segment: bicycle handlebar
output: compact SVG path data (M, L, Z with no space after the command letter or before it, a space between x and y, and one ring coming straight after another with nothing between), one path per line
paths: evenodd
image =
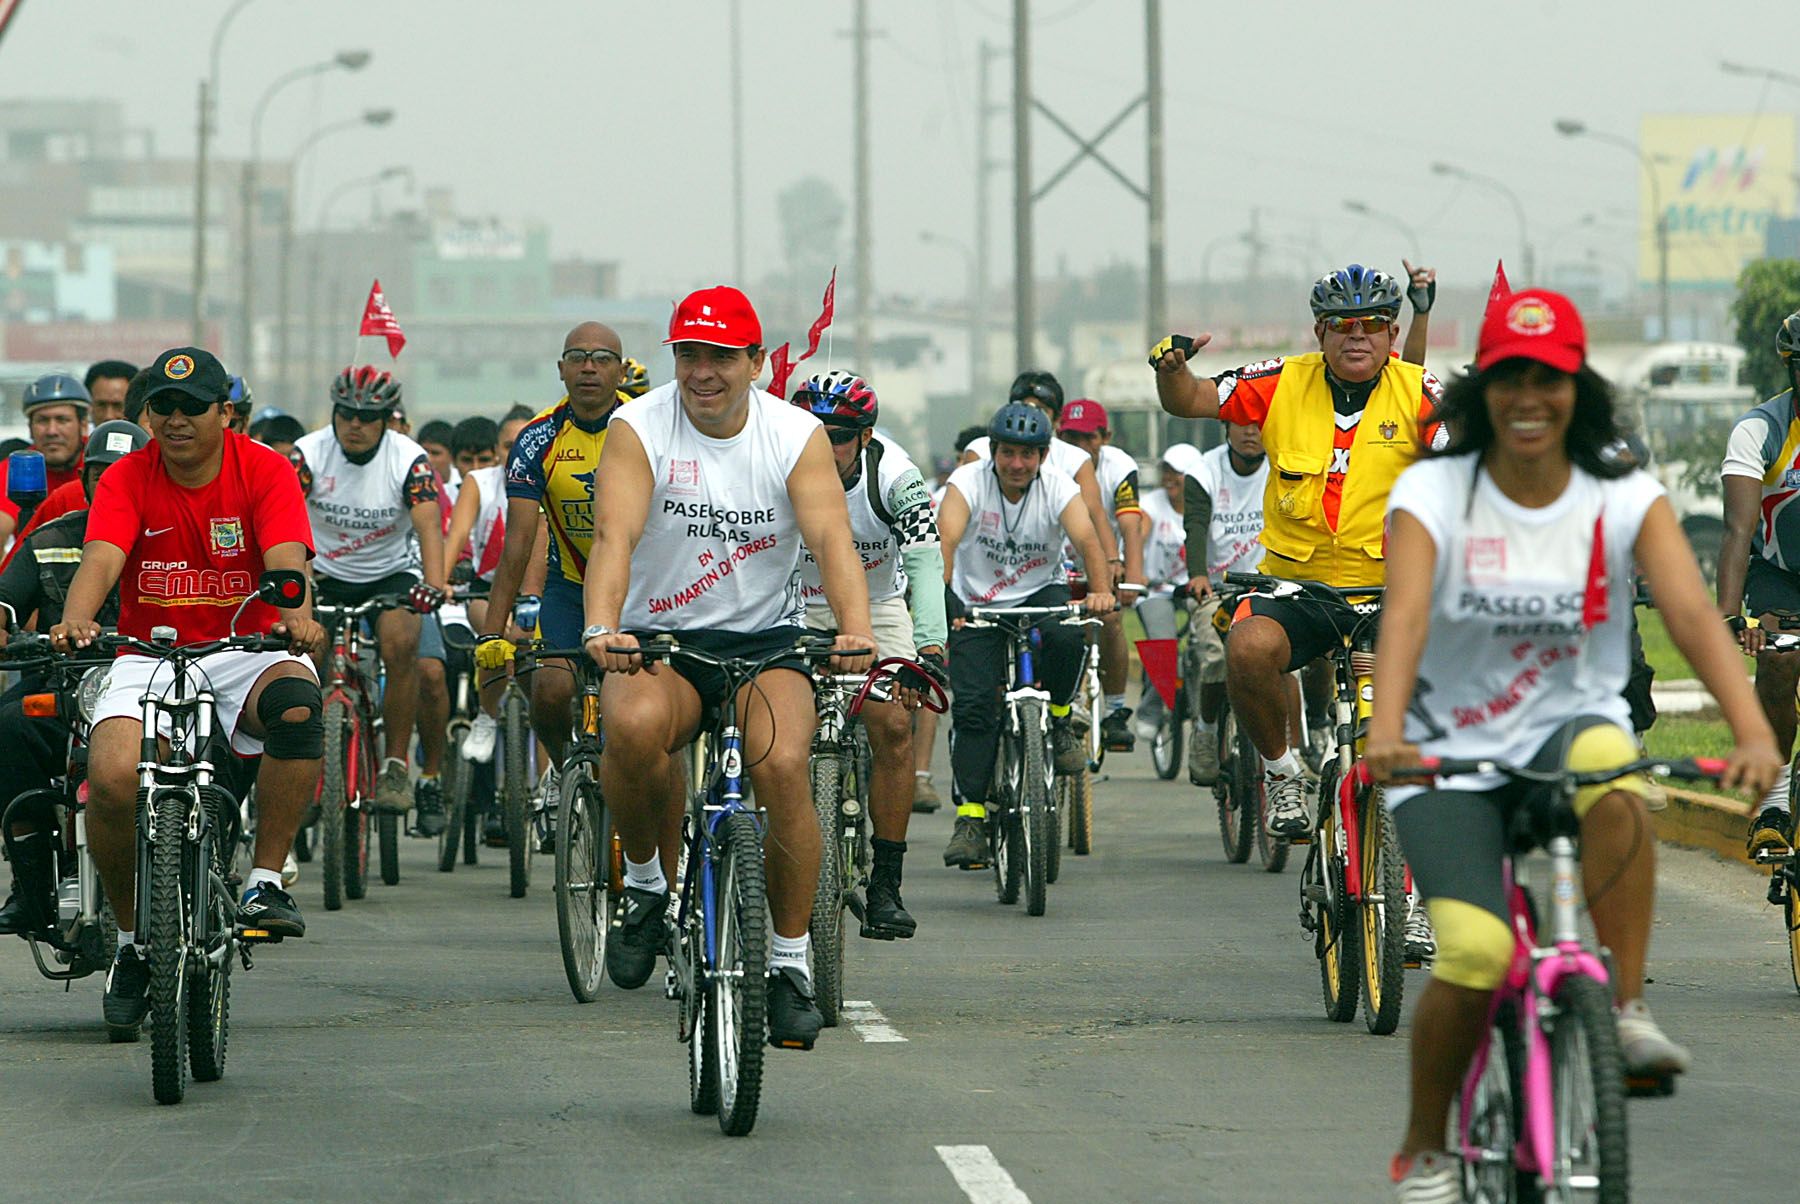
M1298 578L1287 578L1257 573L1227 572L1222 583L1252 590L1274 589L1285 593L1294 592L1313 594L1353 606L1351 599L1363 600L1378 599L1384 594L1385 587L1377 585L1340 588L1327 583Z
M314 615L322 625L329 626L332 621L346 621L363 617L373 612L402 609L412 611L409 594L377 595L357 604L314 602Z
M1485 758L1449 758L1423 757L1419 764L1394 771L1393 778L1456 776L1464 774L1498 773L1520 781L1543 784L1571 783L1576 786L1600 785L1638 773L1684 781L1716 781L1725 774L1726 762L1718 758L1689 758L1679 759L1643 758L1616 767L1581 771L1566 769L1539 770Z

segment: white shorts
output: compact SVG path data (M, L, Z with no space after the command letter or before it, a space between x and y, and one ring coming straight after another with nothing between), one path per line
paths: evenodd
M879 658L899 657L912 660L917 657L909 608L903 596L870 602L872 633L875 639ZM805 626L812 631L837 630L837 623L828 603L808 604L805 614Z
M287 662L304 666L309 677L317 678L311 660L286 652L253 652L230 650L211 654L189 668L190 687L202 677L215 696L215 722L219 730L230 732L232 751L242 756L260 755L264 741L241 728L239 721L255 683L270 668ZM173 685L173 669L168 662L140 655L122 655L115 660L94 716L94 726L113 718L142 719L142 697L148 688L162 693ZM166 737L170 731L167 714L159 719L159 734Z

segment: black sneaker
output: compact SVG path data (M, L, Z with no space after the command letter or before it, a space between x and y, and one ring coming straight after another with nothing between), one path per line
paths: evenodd
M149 1008L148 996L149 968L136 944L120 948L106 980L103 1002L103 1014L106 1025L116 1038L135 1040L137 1031L142 1024Z
M1136 736L1130 724L1131 708L1121 707L1114 710L1104 718L1101 724L1101 739L1103 747L1109 751L1130 752L1135 748Z
M1748 851L1752 859L1760 852L1779 853L1791 847L1792 835L1790 811L1772 806L1762 808L1752 825L1748 840Z
M668 892L653 892L627 886L620 905L621 917L616 928L607 941L605 956L607 974L617 987L630 990L640 988L651 977L657 955L664 951L667 942L666 927Z
M892 873L883 873L881 868L877 867L869 880L860 934L864 937L883 940L908 939L915 934L917 926L915 919L905 910L899 891L899 882Z
M966 870L982 869L988 864L989 842L985 820L967 816L959 816L956 820L952 836L944 852L944 862L947 867L959 867Z
M443 832L446 823L441 784L438 778L421 777L414 783L415 835L422 838L435 838Z
M768 976L767 1015L770 1044L777 1048L811 1050L823 1025L823 1018L816 1005L811 987L802 972L792 967L783 967L770 971Z
M1088 767L1088 758L1084 731L1078 731L1070 716L1053 716L1051 722L1053 749L1053 766L1057 774L1071 776L1078 774Z
M246 890L237 913L237 922L242 928L267 931L271 936L296 938L305 936L306 925L292 896L277 883L262 882Z
M483 840L487 846L497 848L506 848L509 842L504 819L497 807L486 813L483 823Z

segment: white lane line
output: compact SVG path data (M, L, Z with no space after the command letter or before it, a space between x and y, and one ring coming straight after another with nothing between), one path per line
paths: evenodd
M1030 1204L1029 1198L1019 1189L1010 1175L997 1161L986 1145L939 1145L934 1149L972 1204Z
M845 1000L840 1011L865 1043L903 1043L909 1041L893 1027L886 1016L876 1008L871 1001L857 1000Z

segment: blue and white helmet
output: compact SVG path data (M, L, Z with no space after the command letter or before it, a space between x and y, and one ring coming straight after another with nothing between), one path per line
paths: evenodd
M1314 319L1335 315L1384 314L1394 319L1399 316L1403 291L1398 281L1386 272L1356 264L1323 275L1313 286L1310 301Z

